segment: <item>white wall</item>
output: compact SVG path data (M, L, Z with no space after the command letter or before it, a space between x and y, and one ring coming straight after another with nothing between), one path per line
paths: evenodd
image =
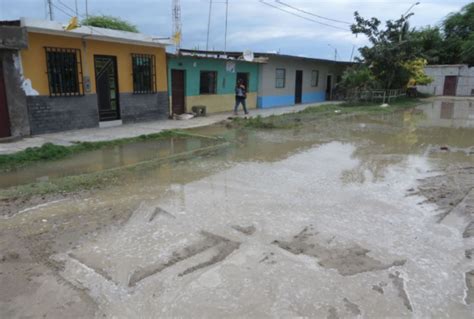
M443 95L445 76L458 76L458 80L456 94L458 96L471 96L474 89L474 67L470 68L466 65L433 65L425 67L425 73L434 80L431 84L424 86L417 86L418 91L422 93L434 95Z

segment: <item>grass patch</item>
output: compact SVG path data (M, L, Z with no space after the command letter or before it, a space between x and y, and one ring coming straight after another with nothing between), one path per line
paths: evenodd
M4 155L0 155L0 172L3 172L22 167L36 162L62 159L79 153L107 148L131 143L158 140L175 137L202 137L178 130L166 130L161 132L129 138L125 138L108 141L88 142L77 142L69 146L65 146L48 143L43 144L41 147L32 147L16 153Z
M232 122L233 126L257 129L282 129L295 128L303 123L323 118L330 118L346 114L377 114L390 113L401 109L414 107L422 102L418 99L408 98L400 98L390 103L388 107L380 107L381 102L365 102L351 103L347 102L341 103L331 103L308 107L303 110L298 112L279 115L275 115L263 118L259 116L252 118L234 118Z

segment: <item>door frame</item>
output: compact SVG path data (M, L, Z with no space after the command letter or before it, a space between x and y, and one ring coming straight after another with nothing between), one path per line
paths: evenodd
M93 55L94 61L94 72L96 91L98 105L97 105L99 113L99 122L104 122L108 121L121 120L120 96L119 82L118 75L118 69L117 56L109 55L105 55L99 54L97 55ZM114 65L114 73L116 90L115 95L117 106L117 117L116 119L108 120L101 120L100 116L99 95L97 87L98 84L97 79L96 58L96 57L101 58L112 58Z
M295 70L295 85L294 100L294 104L301 104L303 99L303 85L304 81L303 76L304 78L304 74L303 70ZM300 92L297 92L297 88L298 88L297 84L298 78L298 73L301 73L301 79ZM299 93L299 101L297 101L297 93Z
M328 73L326 76L326 90L325 95L326 93L326 99L328 100L332 100L333 81L333 75L332 73ZM328 92L328 88L327 86L328 82L328 78L330 78L330 89Z
M6 125L6 136L0 136L0 138L6 138L11 136L11 125L9 111L8 104L7 93L4 74L3 65L2 61L0 59L0 79L1 77L0 84L0 88L3 92L4 97L4 101L0 101L0 104L4 102L5 120L5 123L2 123Z
M173 71L179 71L183 73L183 114L187 112L186 97L186 78L187 74L186 69L178 69L174 68L176 69L171 69L171 106L170 115L168 116L172 117L174 113L173 112Z

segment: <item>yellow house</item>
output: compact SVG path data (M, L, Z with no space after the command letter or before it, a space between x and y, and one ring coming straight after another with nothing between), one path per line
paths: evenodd
M20 28L26 29L27 37L27 48L21 49L15 62L21 75L21 85L25 94L31 133L36 134L82 128L104 126L129 122L166 118L169 112L168 98L166 54L165 49L167 42L147 35L136 33L84 26L68 31L58 22L21 18Z

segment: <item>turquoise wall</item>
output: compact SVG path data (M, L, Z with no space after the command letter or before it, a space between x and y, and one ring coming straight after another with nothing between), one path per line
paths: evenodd
M186 96L193 96L200 95L200 71L217 71L218 80L217 81L217 94L223 95L226 94L235 94L235 89L237 72L249 73L249 83L248 92L258 92L258 75L259 65L256 63L252 63L241 61L231 61L236 63L235 73L229 72L226 69L226 63L228 60L209 58L185 57L176 57L168 56L168 81L169 93L171 96L171 70L174 69L186 70L185 86Z

